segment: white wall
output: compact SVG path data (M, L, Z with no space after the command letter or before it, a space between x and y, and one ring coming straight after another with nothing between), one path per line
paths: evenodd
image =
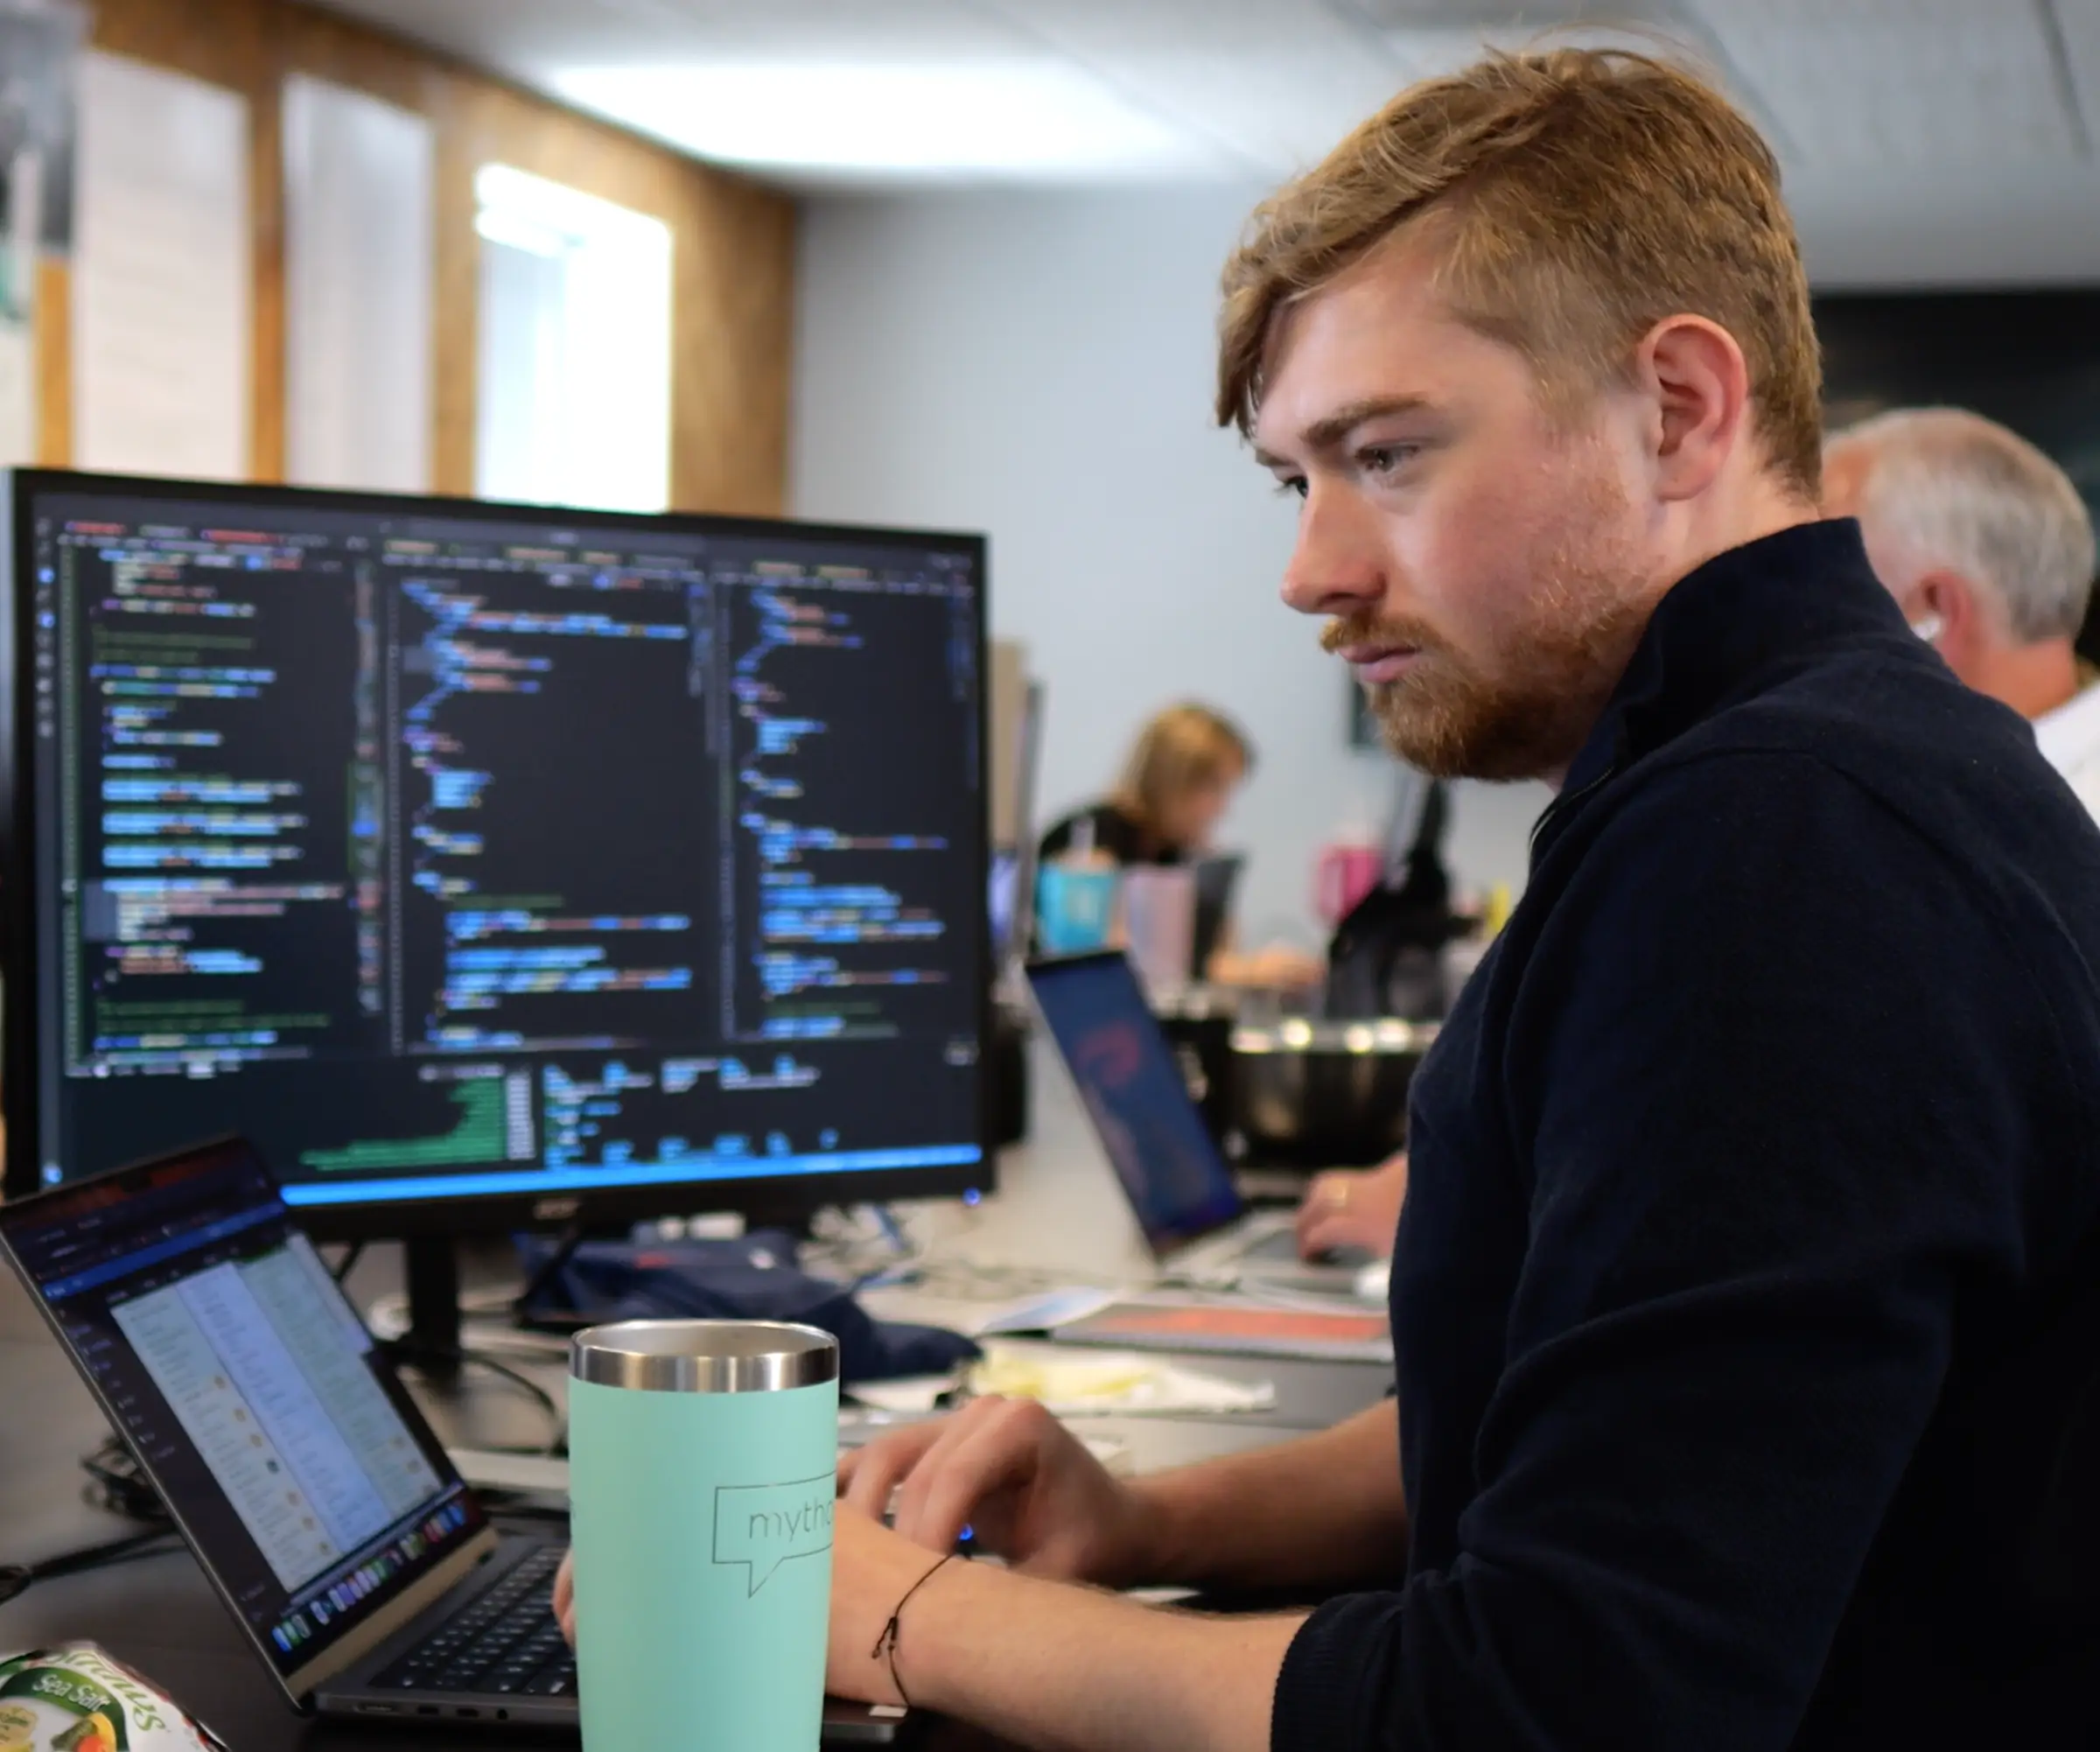
M1209 416L1215 276L1258 190L1187 188L1146 193L954 193L811 200L802 219L791 495L800 515L984 529L991 535L993 629L1026 642L1050 695L1042 804L1054 811L1100 791L1144 716L1172 697L1198 695L1239 716L1258 745L1261 765L1227 832L1255 853L1242 921L1252 934L1282 929L1316 941L1306 896L1312 848L1340 827L1381 820L1391 774L1381 757L1346 748L1343 676L1274 593L1290 540L1292 510ZM2100 271L2100 181L2080 167L1876 183L1859 176L1788 177L1807 259L1819 286L2089 281ZM1461 787L1450 851L1461 881L1522 883L1527 830L1545 797L1542 788Z
M791 496L795 515L989 531L993 631L1024 641L1047 690L1048 725L1041 797L1046 816L1105 788L1143 718L1172 697L1196 696L1226 709L1249 729L1260 760L1224 836L1253 853L1240 915L1244 935L1320 941L1307 901L1313 848L1340 828L1380 823L1395 776L1385 758L1347 747L1347 672L1317 648L1317 625L1283 608L1276 591L1292 534L1292 507L1209 417L1216 276L1255 191L1184 190L1146 193L966 193L811 201L802 221ZM1527 830L1546 795L1542 788L1466 787L1456 809L1450 860L1461 881L1522 883Z

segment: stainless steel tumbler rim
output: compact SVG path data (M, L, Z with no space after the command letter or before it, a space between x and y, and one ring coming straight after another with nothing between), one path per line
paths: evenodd
M813 1327L780 1322L695 1320L640 1320L598 1326L578 1332L571 1338L570 1371L572 1378L592 1384L640 1391L723 1393L779 1391L820 1384L837 1378L838 1349L834 1336Z

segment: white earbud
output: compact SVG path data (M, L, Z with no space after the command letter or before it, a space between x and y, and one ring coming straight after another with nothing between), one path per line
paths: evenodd
M1910 624L1910 630L1920 639L1928 643L1935 642L1943 630L1943 620L1936 613L1928 613L1922 619Z

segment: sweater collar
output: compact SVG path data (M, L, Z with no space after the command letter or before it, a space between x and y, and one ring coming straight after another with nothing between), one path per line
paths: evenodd
M1856 520L1804 522L1723 552L1685 575L1662 597L1595 727L1572 764L1560 797L1541 820L1540 830L1613 772L1662 746L1713 713L1842 648L1881 641L1915 661L1928 660L1931 654L1909 633L1900 610L1871 568Z

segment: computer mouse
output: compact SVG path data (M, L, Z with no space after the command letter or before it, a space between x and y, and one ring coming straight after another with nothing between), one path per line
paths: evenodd
M1355 1276L1352 1286L1355 1295L1362 1300L1382 1303L1389 1298L1390 1268L1390 1260L1380 1259L1364 1266Z

